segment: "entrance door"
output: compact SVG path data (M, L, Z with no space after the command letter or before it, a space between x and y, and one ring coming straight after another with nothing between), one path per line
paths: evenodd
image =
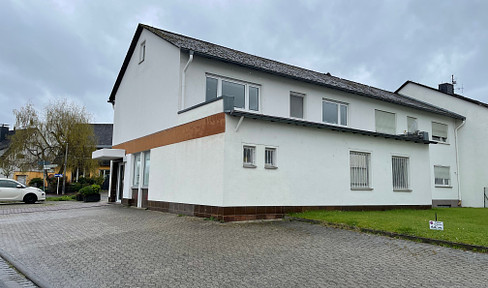
M124 168L125 166L123 162L118 164L119 165L118 169L117 186L117 196L116 201L121 201L123 197L124 178L125 173Z

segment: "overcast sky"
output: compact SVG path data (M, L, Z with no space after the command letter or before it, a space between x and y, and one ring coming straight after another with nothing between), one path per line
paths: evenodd
M433 87L450 80L453 73L464 90L456 92L488 103L488 1L424 1L379 1L373 0L363 1L325 0L309 1L285 0L255 1L201 1L65 0L0 0L0 123L15 124L14 111L30 101L39 110L54 98L67 98L86 107L96 123L111 123L113 119L112 107L107 101L138 23L142 23L264 57L333 75L391 91L395 90L408 79Z

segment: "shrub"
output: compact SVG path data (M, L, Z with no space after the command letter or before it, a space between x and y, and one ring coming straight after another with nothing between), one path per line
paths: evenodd
M93 185L87 186L80 189L79 192L81 195L86 196L86 195L99 194L100 190L100 186L95 184Z
M43 187L43 179L39 178L34 178L29 181L29 186L31 186L39 188Z
M72 183L68 186L68 190L71 192L77 192L82 188L82 184L78 182L73 182L75 183Z

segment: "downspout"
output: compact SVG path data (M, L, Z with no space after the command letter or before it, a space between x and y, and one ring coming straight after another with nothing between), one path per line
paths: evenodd
M462 201L461 196L460 174L459 160L458 137L458 130L465 125L466 121L466 119L464 119L462 123L457 127L455 129L455 142L456 148L455 146L456 157L456 161L457 171L456 176L457 176L458 196L458 206L461 206Z
M184 109L185 105L185 87L186 75L186 71L193 60L193 56L194 52L191 50L190 49L189 55L189 59L184 68L182 74L182 83L180 105L180 110Z

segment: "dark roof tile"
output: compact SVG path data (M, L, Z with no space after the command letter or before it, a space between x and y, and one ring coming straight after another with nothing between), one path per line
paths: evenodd
M391 92L333 76L328 73L326 74L314 71L256 56L208 42L189 37L141 24L139 25L111 94L109 102L115 101L115 94L122 77L127 67L130 56L134 50L136 42L143 28L148 30L163 39L183 50L190 50L199 55L242 66L281 76L330 88L366 97L430 112L447 116L458 119L465 119L465 117L442 108Z

